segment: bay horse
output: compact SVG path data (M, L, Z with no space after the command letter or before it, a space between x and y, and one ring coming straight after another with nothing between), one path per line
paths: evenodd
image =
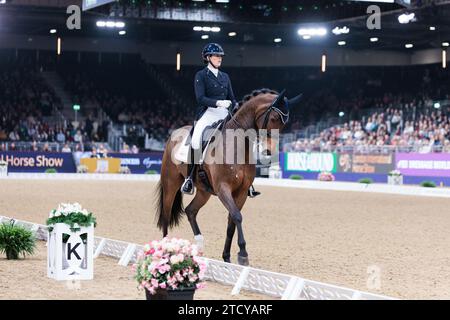
M187 164L173 159L172 151L181 144L182 138L176 139L169 138L166 144L162 161L160 180L157 187L157 209L156 216L158 228L163 231L163 237L167 236L169 228L179 225L182 214L186 213L189 222L193 231L195 240L202 246L203 240L196 218L198 212L207 202L212 194L216 195L228 211L228 223L225 244L222 257L225 262L230 262L230 251L236 228L238 232L238 264L243 265L249 265L249 260L242 225L242 216L241 211L247 199L248 191L254 180L256 173L256 164L248 163L252 153L250 147L257 141L249 137L245 137L245 150L238 150L243 148L243 144L230 146L225 143L223 155L213 155L221 158L230 153L235 154L240 151L245 153L245 163L211 163L205 160L203 167L212 188L208 189L200 180L197 172L194 176L194 184L197 190L193 199L184 210L183 205L183 199L180 188L187 174ZM271 141L270 132L274 129L281 130L289 119L289 107L297 103L301 99L301 94L290 100L285 97L285 89L279 94L275 91L267 89L253 91L251 95L247 95L239 104L239 108L225 123L220 134L225 141L228 130L247 130L252 129L259 133L261 129L268 131L267 141ZM191 126L184 126L184 132L189 133Z

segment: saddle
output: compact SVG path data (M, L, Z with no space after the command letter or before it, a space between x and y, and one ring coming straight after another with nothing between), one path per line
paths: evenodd
M206 172L203 166L203 158L206 152L208 147L213 140L214 136L217 131L221 131L226 123L230 118L231 118L229 114L226 118L215 122L209 126L205 128L202 134L202 146L201 150L202 154L202 158L198 165L198 169L197 173L199 178L201 182L204 186L207 192L214 194L212 186L209 180ZM194 127L193 125L190 132L188 137L187 137L185 145L190 147ZM191 147L189 152L190 154L193 150ZM191 156L189 153L189 158Z
M229 114L225 119L217 121L206 127L205 128L202 134L201 152L204 153L209 145L213 140L212 139L217 131L221 131L223 128L226 122L231 118ZM193 134L195 126L192 126L189 135L186 140L185 145L188 146L191 144Z

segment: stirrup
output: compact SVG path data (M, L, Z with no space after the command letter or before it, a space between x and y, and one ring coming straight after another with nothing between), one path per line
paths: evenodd
M262 193L257 191L256 191L253 186L251 186L248 191L248 195L250 198L254 198Z
M192 178L188 177L189 178L186 178L182 186L180 191L183 193L192 195L194 192L194 188Z

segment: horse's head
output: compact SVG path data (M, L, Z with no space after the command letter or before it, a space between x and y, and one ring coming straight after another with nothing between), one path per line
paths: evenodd
M272 154L275 151L278 144L278 137L273 135L273 133L277 133L282 130L289 120L290 109L300 101L302 93L291 99L285 97L285 90L277 95L270 94L270 101L265 100L261 105L257 106L255 113L255 121L257 129L263 134L259 135L265 138L266 144L263 149L268 155Z

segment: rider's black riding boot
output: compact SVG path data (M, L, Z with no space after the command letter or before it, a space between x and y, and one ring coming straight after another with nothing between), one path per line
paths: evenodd
M252 184L248 191L248 196L251 198L253 198L261 194L261 192L256 191L253 185Z
M196 165L195 162L194 155L194 151L191 147L190 151L190 155L191 161L188 165L188 169L187 171L188 175L183 184L181 188L181 192L184 193L189 194L193 194L194 192L194 188L193 177L195 170Z

